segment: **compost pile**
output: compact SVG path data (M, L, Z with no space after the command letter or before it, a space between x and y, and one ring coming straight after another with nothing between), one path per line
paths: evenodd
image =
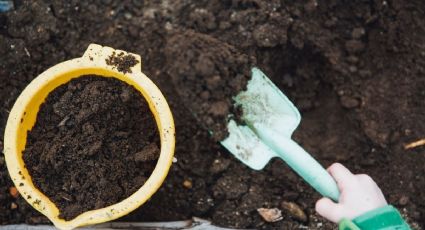
M205 1L66 1L46 0L42 1L16 1L15 10L0 14L0 139L1 142L8 114L18 95L31 80L49 67L62 61L81 56L91 42L141 54L143 71L160 87L169 102L176 122L177 142L175 155L177 159L161 189L145 205L119 221L161 221L185 219L194 216L210 219L217 225L229 227L267 229L277 228L290 229L306 226L310 229L334 229L334 225L319 217L314 211L314 203L320 197L280 160L274 160L262 171L253 171L236 160L210 136L205 127L183 103L172 79L187 74L188 69L196 70L196 76L209 72L211 78L227 76L221 70L228 70L233 75L244 74L246 64L255 64L267 74L301 110L303 119L293 138L325 166L337 160L356 172L370 174L382 188L389 202L395 205L407 217L409 222L425 226L425 171L425 146L405 149L406 144L425 138L425 13L425 6L421 0L407 1L396 0L378 1L267 1L245 0ZM49 222L35 211L16 193L7 172L3 157L0 157L0 224ZM257 212L257 208L277 208L281 210L283 219L273 223L265 222ZM231 62L215 57L226 49L247 59ZM212 65L204 67L208 59L212 60ZM196 56L200 62L191 61ZM222 88L228 85L217 85Z

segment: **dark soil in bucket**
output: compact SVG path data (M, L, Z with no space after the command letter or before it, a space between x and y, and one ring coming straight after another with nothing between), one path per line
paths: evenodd
M231 56L247 55L279 87L300 110L303 118L293 138L326 167L337 160L357 173L366 173L372 176L381 187L389 202L396 206L413 223L425 227L425 166L425 146L404 150L405 144L425 138L425 53L425 5L422 0L350 1L227 0L173 1L121 1L99 0L91 1L25 0L15 2L16 10L0 14L0 151L3 147L3 134L8 114L20 92L37 75L59 62L82 56L89 43L96 43L139 54L142 58L142 71L158 85L170 104L176 124L176 159L162 187L148 202L131 214L117 221L172 221L186 219L195 216L210 220L217 225L227 227L263 229L335 229L335 225L318 216L314 210L314 203L321 197L280 160L273 160L263 171L253 171L236 160L214 140L187 104L173 78L184 76L197 62L180 60L188 51L172 47L172 40L202 57L193 44L197 39L210 41L211 47L200 46L207 58L214 61L214 71L221 74L220 67L236 74L244 74L243 63L239 70L225 60L219 64L216 52L232 51ZM0 153L0 224L25 223L50 223L19 196L12 196L8 190L13 186ZM257 208L280 208L283 219L273 223L265 222L257 212ZM282 202L293 202L306 214L307 220L298 217ZM188 40L186 44L177 37Z
M92 75L87 75L74 79L51 92L40 108L35 125L28 133L26 148L23 154L24 161L35 186L52 200L60 210L60 217L69 220L86 211L102 208L121 201L137 191L145 182L155 167L156 161L159 156L159 137L155 121L146 101L140 93L133 87L115 78L108 78Z

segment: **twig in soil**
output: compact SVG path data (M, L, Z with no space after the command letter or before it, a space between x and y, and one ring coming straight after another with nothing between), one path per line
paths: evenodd
M66 116L65 117L57 126L58 127L64 126L69 119L71 117L68 115Z
M24 46L24 50L27 56L30 57L31 57L31 56L27 48L25 47Z
M63 196L62 197L63 199L69 201L70 201L72 200L67 198Z
M421 139L417 141L415 141L405 145L404 148L405 150L414 148L425 145L425 138Z

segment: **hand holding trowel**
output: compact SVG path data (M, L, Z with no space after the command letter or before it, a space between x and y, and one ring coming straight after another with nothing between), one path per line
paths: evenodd
M169 58L170 66L169 71L175 87L185 104L203 125L212 133L213 137L217 140L237 158L253 169L260 170L274 157L278 157L282 159L299 175L321 194L338 202L339 190L334 180L323 167L295 142L291 139L291 135L298 125L301 119L299 112L284 94L257 68L251 68L252 64L247 56L239 53L231 46L223 43L207 35L198 34L193 32L187 32L168 41L166 52L170 57L181 56L178 60ZM226 136L218 134L227 128Z

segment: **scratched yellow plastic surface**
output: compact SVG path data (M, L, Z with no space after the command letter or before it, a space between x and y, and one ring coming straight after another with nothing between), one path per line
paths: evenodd
M117 53L126 52L94 44L91 44L82 57L60 63L50 68L41 74L28 85L18 98L11 111L6 125L4 141L4 154L9 173L17 189L27 202L51 220L55 226L61 229L71 229L81 226L105 222L118 218L127 214L137 208L149 199L157 190L164 180L171 165L174 152L175 140L175 133L173 117L165 98L155 84L141 72L141 57L132 53L140 63L131 68L132 72L124 74L118 71L112 66L106 65L105 61L114 51ZM135 87L145 97L154 116L158 127L161 143L161 152L156 166L152 174L147 181L138 191L119 203L100 209L85 212L73 219L68 221L59 218L59 209L47 197L34 187L22 158L22 153L26 144L27 131L34 126L39 108L49 93L57 87L80 75L94 74L106 77L115 77Z

